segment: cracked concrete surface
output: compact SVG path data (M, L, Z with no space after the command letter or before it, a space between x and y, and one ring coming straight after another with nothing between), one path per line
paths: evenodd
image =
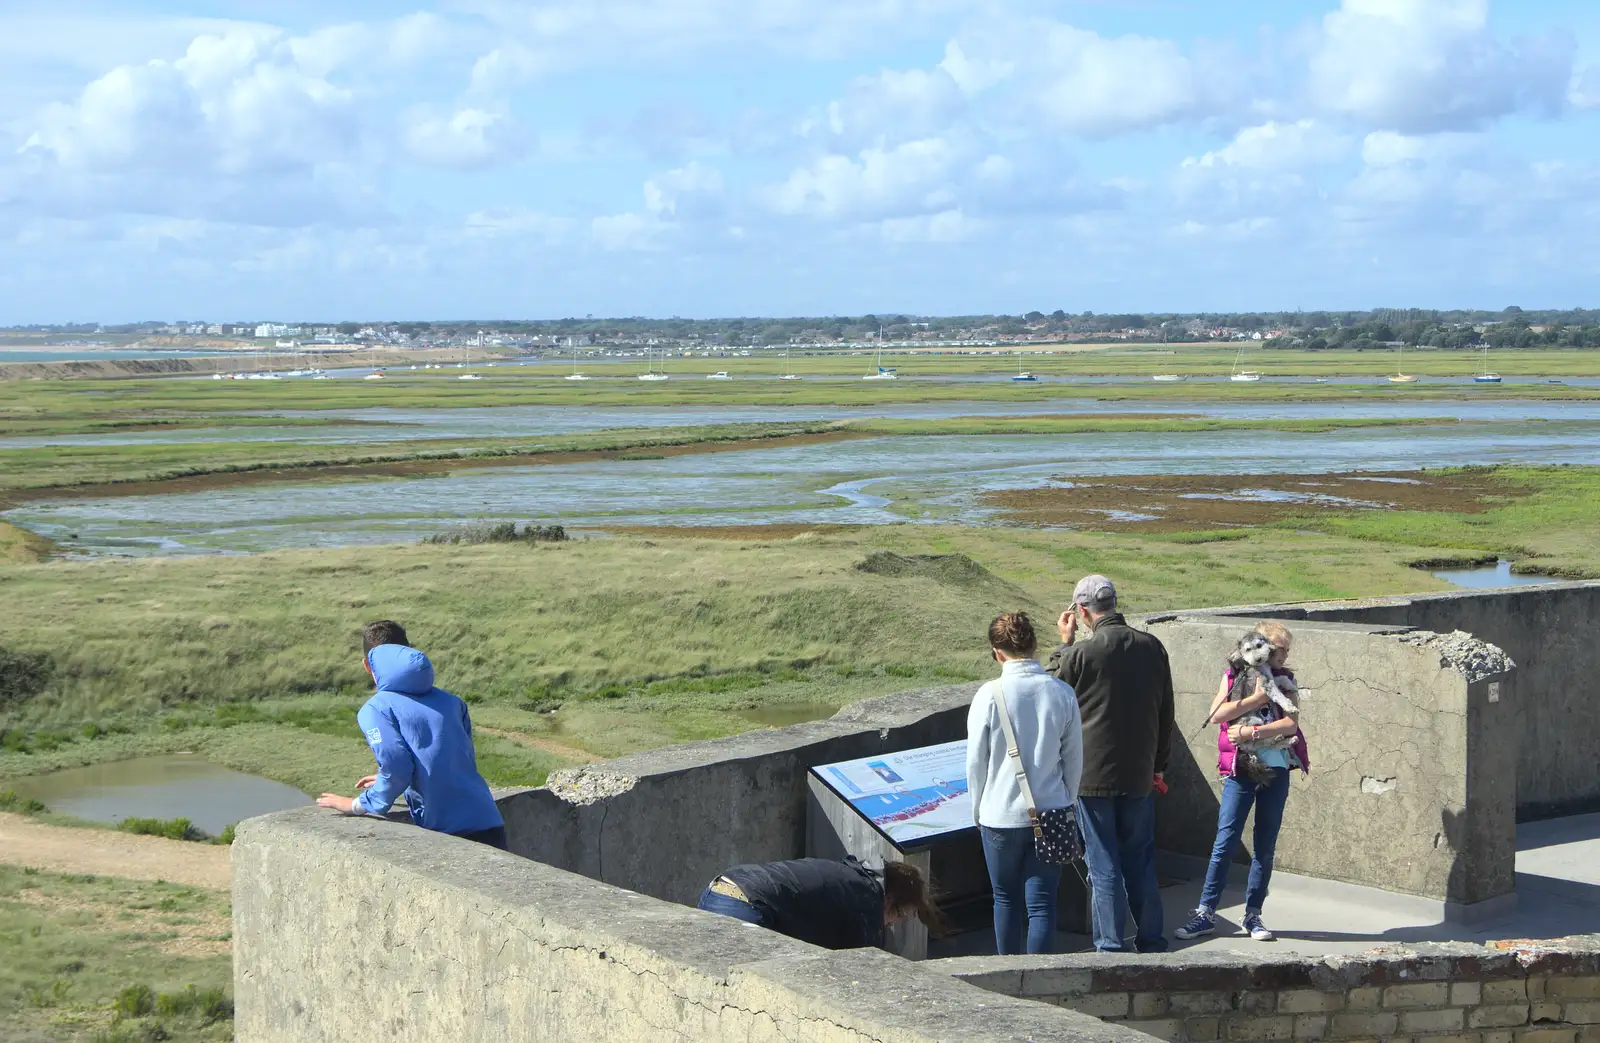
M876 950L833 953L733 920L677 906L461 840L399 824L342 818L311 808L247 821L235 843L236 1032L242 1043L288 1043L392 1036L474 1041L522 1040L813 1043L926 1043L953 1038L988 1043L1041 1039L1135 1043L1149 1038L1067 1010L998 996Z
M1400 633L1410 628L1445 634L1461 631L1494 645L1517 664L1518 687L1526 702L1515 715L1511 732L1520 754L1516 763L1515 786L1518 819L1526 820L1587 812L1600 808L1600 774L1593 771L1593 751L1600 742L1600 701L1589 697L1594 677L1600 672L1600 648L1590 635L1600 614L1600 581L1421 595L1279 605L1263 605L1201 610L1210 615L1316 621L1325 623L1378 625Z
M1295 774L1277 850L1277 867L1292 872L1416 895L1467 907L1513 892L1515 748L1505 740L1514 723L1510 700L1489 702L1484 677L1467 675L1441 649L1467 650L1475 664L1491 658L1484 643L1381 627L1291 620L1295 641L1291 661L1301 692L1301 721L1313 760L1310 775ZM1164 849L1204 859L1214 840L1218 806L1217 729L1191 727L1169 770L1170 793L1158 803L1158 844ZM1162 617L1148 626L1166 644L1173 667L1179 722L1203 721L1216 692L1228 652L1240 634L1261 618L1196 615ZM1496 683L1511 686L1515 673L1496 673Z

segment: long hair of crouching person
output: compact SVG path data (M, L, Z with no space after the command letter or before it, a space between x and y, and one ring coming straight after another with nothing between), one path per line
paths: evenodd
M914 915L924 924L936 932L942 928L943 918L929 894L929 888L920 871L915 867L902 862L889 861L884 865L883 886L889 917L897 921Z

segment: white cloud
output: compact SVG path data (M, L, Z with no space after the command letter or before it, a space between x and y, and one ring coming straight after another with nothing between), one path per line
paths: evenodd
M652 249L656 247L663 228L660 222L648 216L632 212L611 215L597 216L591 220L591 238L602 250L619 251Z
M865 148L855 158L837 154L823 156L807 167L794 171L789 178L769 192L771 207L780 214L837 219L865 220L939 211L948 208L955 200L951 181L957 164L966 157L964 148L945 138L928 138L904 143L890 148Z
M527 54L530 68L549 72L594 66L681 67L709 55L724 54L746 63L752 54L796 56L811 59L832 59L877 48L896 39L921 35L948 14L982 10L982 0L677 0L671 4L653 0L463 0L461 9L481 15Z
M446 114L424 109L414 113L410 125L404 130L404 142L409 154L419 162L443 167L474 168L487 166L514 158L522 154L529 143L527 133L507 114L467 106Z
M1108 37L1061 22L1038 19L989 23L967 32L948 45L941 68L970 95L987 95L993 111L1024 125L1099 139L1212 117L1236 104L1236 71L1213 56L1191 57L1170 39L1132 35Z
M1321 109L1374 127L1412 133L1475 129L1494 119L1519 111L1554 113L1562 107L1571 82L1573 44L1559 35L1506 42L1488 29L1488 0L1344 0L1342 7L1323 18L1320 39L1310 61L1311 100Z
M1580 109L1591 109L1600 108L1600 65L1595 65L1575 74L1568 96L1569 103Z
M887 140L902 141L930 136L946 130L965 108L965 100L956 80L942 68L929 69L889 70L855 80L842 97L830 103L823 118L814 123L845 147L862 146Z
M1250 170L1292 170L1339 161L1351 153L1353 142L1349 137L1311 119L1304 119L1291 123L1269 122L1240 130L1228 145L1200 156L1184 159L1185 168L1240 168Z
M986 228L985 222L967 217L960 209L951 209L936 213L905 218L886 219L878 224L878 231L884 241L895 243L955 243L977 238Z
M660 219L689 221L710 219L719 216L723 208L724 183L721 173L716 169L692 161L686 166L659 174L646 181L643 188L646 210Z
M265 30L240 30L220 36L198 36L179 60L120 66L86 86L75 103L48 106L22 149L69 171L101 172L137 168L205 170L231 174L313 164L351 155L361 136L351 92L300 68L283 34Z

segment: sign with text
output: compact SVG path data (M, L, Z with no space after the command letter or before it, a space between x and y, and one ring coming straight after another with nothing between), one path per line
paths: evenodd
M974 827L974 815L966 777L966 741L959 741L815 767L812 772L898 847L915 846L955 831Z

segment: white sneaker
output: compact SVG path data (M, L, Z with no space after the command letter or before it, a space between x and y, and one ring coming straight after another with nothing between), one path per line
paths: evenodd
M1265 942L1275 940L1275 934L1265 926L1260 913L1247 913L1242 920L1242 926L1252 939Z

